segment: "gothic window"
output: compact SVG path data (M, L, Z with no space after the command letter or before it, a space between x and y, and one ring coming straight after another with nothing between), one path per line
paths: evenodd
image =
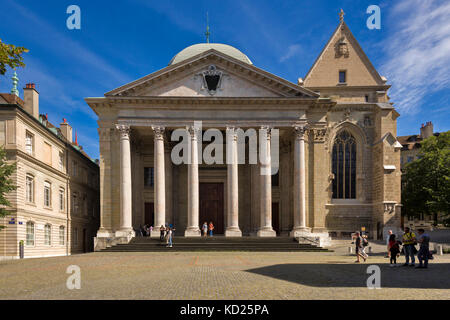
M343 130L336 136L332 152L332 171L334 175L332 190L332 198L337 199L356 199L356 140L347 130Z

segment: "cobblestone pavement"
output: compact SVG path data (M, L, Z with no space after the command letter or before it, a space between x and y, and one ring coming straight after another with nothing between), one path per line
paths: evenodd
M382 245L378 246L368 262L359 264L354 263L355 257L347 254L348 242L337 243L335 252L330 253L264 252L222 252L100 253L93 253L63 257L18 260L12 261L0 261L0 299L257 299L450 299L450 255L438 256L431 263L429 269L419 270L409 267L390 268L382 253ZM368 265L377 264L381 269L381 290L369 290L366 286ZM67 290L66 282L69 275L65 271L69 265L78 265L81 269L81 290ZM400 256L399 261L403 262L404 258Z

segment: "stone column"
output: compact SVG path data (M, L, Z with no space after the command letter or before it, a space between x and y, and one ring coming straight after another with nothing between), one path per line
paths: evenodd
M155 219L154 228L151 237L159 237L159 231L161 225L165 226L165 216L166 212L165 207L166 203L165 186L165 180L164 139L164 127L152 127L154 134L154 211Z
M199 128L192 125L189 129L190 138L189 145L189 152L188 175L188 223L187 227L185 231L185 237L200 237L199 220L199 189L198 166L198 140Z
M290 235L294 237L300 233L310 232L310 229L306 227L306 204L305 163L305 145L304 141L306 130L305 126L296 126L295 129L294 165L294 227Z
M225 236L230 237L241 237L242 233L239 227L239 216L238 212L239 210L238 199L239 195L238 182L238 161L237 138L237 133L235 127L227 127L227 212L227 226L225 232Z
M127 238L128 242L135 235L132 226L132 194L131 171L131 162L130 139L130 126L126 125L117 125L116 127L120 134L120 229L116 233L116 237L123 238Z
M276 233L272 227L272 196L271 173L271 160L270 149L271 129L267 127L261 127L259 136L260 150L259 154L260 158L260 175L261 182L260 193L260 227L257 233L257 236L262 237L275 237Z

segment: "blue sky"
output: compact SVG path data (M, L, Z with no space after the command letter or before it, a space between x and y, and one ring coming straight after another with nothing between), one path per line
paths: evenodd
M242 0L222 1L174 1L132 0L126 1L78 0L66 1L0 0L0 38L5 42L27 47L31 51L25 55L26 68L18 70L21 89L29 82L35 82L40 95L40 113L49 113L49 120L57 125L66 117L77 132L79 142L92 157L98 158L97 116L84 101L85 97L103 96L105 92L167 66L173 56L187 46L205 41L206 11L210 14L211 42L225 43L236 47L249 56L254 65L295 83L299 77L303 78L338 24L338 13L341 7L346 12L345 21L380 74L387 77L391 85L390 96L401 116L398 120L398 135L417 134L421 123L432 120L436 132L449 130L450 108L450 2L443 0L425 1L419 0L369 1L346 0L246 1ZM81 9L81 30L70 30L66 28L67 6L77 4ZM381 7L381 30L368 30L366 9L371 3ZM0 92L11 92L11 75L9 71L5 77L0 77Z

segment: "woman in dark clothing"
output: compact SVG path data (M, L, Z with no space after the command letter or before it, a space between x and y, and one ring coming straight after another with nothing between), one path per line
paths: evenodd
M165 233L166 230L164 226L162 225L161 224L160 231L160 241L162 242L164 241Z

